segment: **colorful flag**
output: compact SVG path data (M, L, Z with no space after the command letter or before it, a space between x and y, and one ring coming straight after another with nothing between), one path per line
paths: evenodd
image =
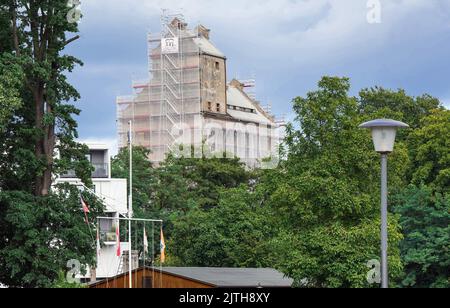
M165 261L165 252L166 248L164 236L162 226L161 228L161 234L160 243L161 255L160 259L161 263L164 263Z
M80 194L80 198L82 207L85 217L86 224L89 224L89 222L87 214L91 212L90 211L89 208L87 204L83 199L81 195Z
M116 254L118 258L119 257L121 256L120 237L120 232L119 227L120 223L118 221L116 229L116 244L117 250Z
M147 253L148 253L148 241L145 226L144 228L143 238L144 248L144 252Z
M87 204L83 199L81 195L80 194L81 203L83 210L83 211L85 214L90 213L90 212L89 208Z

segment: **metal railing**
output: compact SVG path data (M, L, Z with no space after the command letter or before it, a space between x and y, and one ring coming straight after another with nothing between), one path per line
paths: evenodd
M92 164L93 168L94 166L94 170L92 173L91 177L94 178L108 178L109 176L109 164ZM76 178L76 174L74 170L69 170L69 171L61 175L61 178Z
M109 176L109 165L107 164L92 164L94 168L94 170L92 174L92 178L108 178Z

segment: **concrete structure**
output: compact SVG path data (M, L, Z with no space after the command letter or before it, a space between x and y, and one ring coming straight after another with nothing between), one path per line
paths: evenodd
M126 147L128 140L128 122L133 121L133 145L145 146L152 151L150 160L156 163L163 161L167 153L177 151L180 145L192 145L198 149L205 143L208 152L222 156L224 152L240 158L250 166L256 165L263 159L278 153L279 133L279 122L267 112L245 91L245 87L252 84L234 80L227 84L226 56L210 40L210 30L201 25L190 30L182 15L162 17L162 33L148 35L149 52L149 80L133 83L134 95L117 98L118 139L120 148Z
M195 288L289 288L293 285L293 280L285 277L283 274L273 269L263 268L259 269L251 268L186 268L166 267L162 269L147 267L143 267L133 271L133 288L179 288L183 289L188 288L192 289ZM128 272L113 278L90 284L89 288L128 288Z
M95 169L92 174L93 192L102 201L106 208L104 217L119 218L127 215L127 179L115 179L111 178L111 164L110 151L107 145L91 143L87 143L89 150L88 158ZM100 239L103 244L99 255L97 268L95 272L96 277L91 278L102 279L115 276L122 271L119 269L124 267L123 263L128 261L116 256L116 248L117 246L115 228L116 224L115 220L100 220ZM85 188L79 179L75 178L75 171L70 171L65 174L58 176L53 184L67 183L78 186L80 190L84 190ZM121 246L122 256L128 256L129 242L121 242ZM90 279L93 271L88 271L88 274L81 278ZM137 263L134 267L136 269Z

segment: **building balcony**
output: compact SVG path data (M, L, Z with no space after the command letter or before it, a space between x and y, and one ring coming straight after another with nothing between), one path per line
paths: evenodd
M92 164L93 168L94 166L94 170L92 173L91 178L96 179L100 179L109 178L109 165L107 164ZM76 178L75 170L71 170L66 173L61 175L61 178L65 179L72 178Z

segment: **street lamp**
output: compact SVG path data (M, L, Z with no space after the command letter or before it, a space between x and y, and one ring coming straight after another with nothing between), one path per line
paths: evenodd
M397 129L406 128L410 126L402 122L386 119L380 119L361 124L360 128L370 129L372 132L372 136L376 152L381 153L381 268L382 288L388 288L389 284L388 271L388 259L387 255L388 251L388 218L387 195L387 156L394 151L394 146L397 133Z

